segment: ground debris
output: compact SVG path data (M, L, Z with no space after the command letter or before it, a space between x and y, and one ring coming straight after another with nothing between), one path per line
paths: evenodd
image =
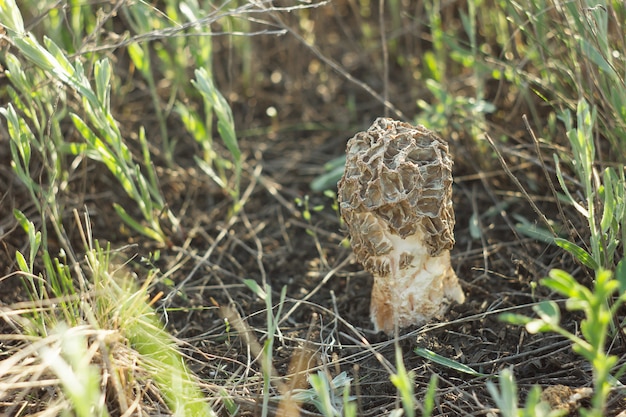
M582 388L573 388L563 385L558 384L558 385L549 386L544 389L541 395L542 400L548 403L553 410L565 410L570 413L580 408L581 401L585 399L590 398L593 393L592 389L588 387Z

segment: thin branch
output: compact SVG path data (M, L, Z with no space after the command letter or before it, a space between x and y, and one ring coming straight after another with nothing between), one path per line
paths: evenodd
M513 182L524 196L531 206L532 208L542 221L548 228L555 238L557 235L548 219L538 207L520 182L511 171L508 166L500 151L493 140L489 134L484 134L489 143L496 153L497 157L503 168L506 173Z

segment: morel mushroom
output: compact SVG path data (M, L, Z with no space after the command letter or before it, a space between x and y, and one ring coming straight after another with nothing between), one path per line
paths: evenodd
M374 277L370 309L370 316L376 330L392 334L397 323L398 328L422 324L444 313L452 300L462 303L465 297L450 263L450 250L455 242L453 232L455 217L451 199L452 189L452 164L447 144L434 133L422 126L415 126L387 118L378 118L366 132L360 132L348 141L346 152L347 157L344 174L338 184L340 212L349 230L352 247L357 259Z

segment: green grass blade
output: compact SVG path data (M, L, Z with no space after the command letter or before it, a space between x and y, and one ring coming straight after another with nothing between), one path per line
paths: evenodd
M617 279L619 286L620 296L626 295L626 258L621 260L620 260L615 270L614 275L615 279Z
M474 376L488 376L479 372L466 365L457 362L448 358L442 356L428 349L419 347L413 351L417 354L422 357L438 364L457 371L463 373L468 374Z
M422 417L431 417L435 406L436 394L438 382L437 374L432 374L429 382L422 406Z
M143 225L130 216L122 206L114 202L113 206L116 212L125 223L138 232L158 242L165 242L166 239L162 232L153 229Z
M571 254L577 259L584 265L593 270L597 270L599 267L598 263L594 260L590 254L579 246L565 239L559 238L555 238L554 241L557 245Z
M414 387L414 376L413 372L407 372L402 356L400 348L397 345L396 350L396 363L397 373L389 376L391 381L398 391L402 402L404 411L408 417L414 417L416 405L415 406Z
M499 409L502 416L505 417L519 417L518 410L517 386L513 376L513 372L509 369L505 369L500 372L499 378L499 385L500 389L491 381L487 381L487 388Z

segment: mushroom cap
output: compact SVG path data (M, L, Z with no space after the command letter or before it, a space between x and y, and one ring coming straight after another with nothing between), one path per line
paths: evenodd
M417 233L422 236L428 255L435 257L452 248L455 242L453 233L455 218L451 199L452 189L452 161L448 153L448 145L433 132L422 126L415 126L388 118L378 118L367 131L358 133L348 141L346 151L346 162L344 174L338 184L340 211L350 233L353 250L359 262L370 272L379 276L389 275L392 268L386 255L394 249L389 234L405 239ZM399 257L399 267L411 263L411 254Z

